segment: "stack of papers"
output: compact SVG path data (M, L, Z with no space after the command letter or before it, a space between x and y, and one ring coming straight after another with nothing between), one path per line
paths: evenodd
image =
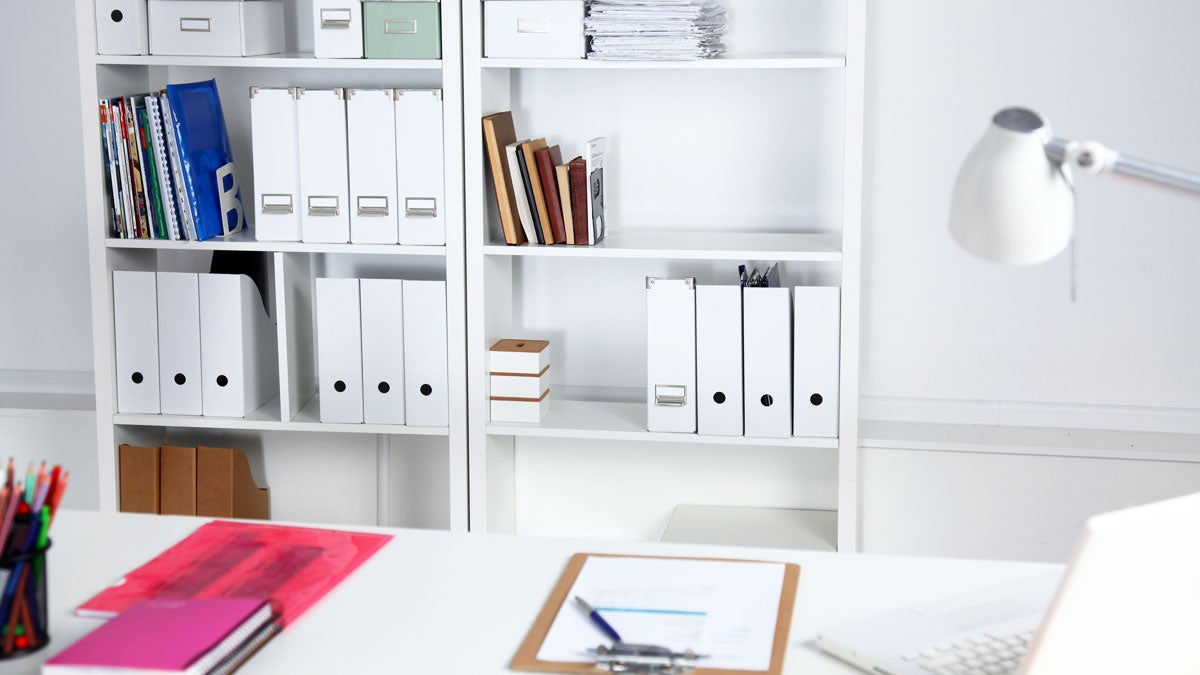
M588 14L584 20L584 32L591 40L588 58L611 60L692 60L716 57L725 52L725 45L720 41L726 29L726 11L720 0L592 0Z

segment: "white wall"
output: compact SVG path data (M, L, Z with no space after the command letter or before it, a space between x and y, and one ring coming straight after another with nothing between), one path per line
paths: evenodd
M0 90L6 93L6 104L0 107L0 143L4 160L0 165L0 233L0 370L85 371L92 370L91 321L89 305L87 243L83 211L83 167L80 161L81 125L73 7L67 2L7 3L0 33Z
M868 47L864 252L862 392L866 397L1045 402L1200 409L1200 361L1194 348L1200 333L1200 266L1194 264L1200 245L1200 200L1111 178L1083 178L1078 181L1078 301L1070 301L1070 266L1067 254L1036 269L1012 269L978 261L956 249L947 232L949 197L957 166L998 108L1025 104L1047 115L1059 136L1080 139L1094 138L1119 151L1200 170L1200 93L1195 78L1200 69L1200 3L1188 0L1127 3L1119 0L1007 0L1003 2L963 2L959 0L879 0L870 3Z

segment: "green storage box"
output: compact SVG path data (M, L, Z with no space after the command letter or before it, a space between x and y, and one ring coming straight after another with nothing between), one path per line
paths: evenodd
M441 59L440 18L440 3L435 1L421 1L367 0L363 5L364 52L366 58L405 59Z

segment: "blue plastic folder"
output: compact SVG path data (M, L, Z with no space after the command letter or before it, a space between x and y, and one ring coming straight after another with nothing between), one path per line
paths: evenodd
M174 121L174 132L179 149L187 199L190 204L198 240L203 240L241 230L244 223L244 212L230 145L215 80L167 85L167 94Z

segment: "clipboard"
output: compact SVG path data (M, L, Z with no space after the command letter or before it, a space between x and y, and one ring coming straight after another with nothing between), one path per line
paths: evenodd
M566 601L568 595L585 563L589 557L626 558L650 558L670 560L684 560L784 564L784 575L771 652L770 665L767 670L749 671L698 667L690 672L694 675L781 675L785 654L801 566L793 563L781 563L776 561L690 557L625 555L619 554L577 553L572 556L563 573L509 665L510 670L561 673L591 673L602 672L591 662L542 661L536 658L552 625Z

